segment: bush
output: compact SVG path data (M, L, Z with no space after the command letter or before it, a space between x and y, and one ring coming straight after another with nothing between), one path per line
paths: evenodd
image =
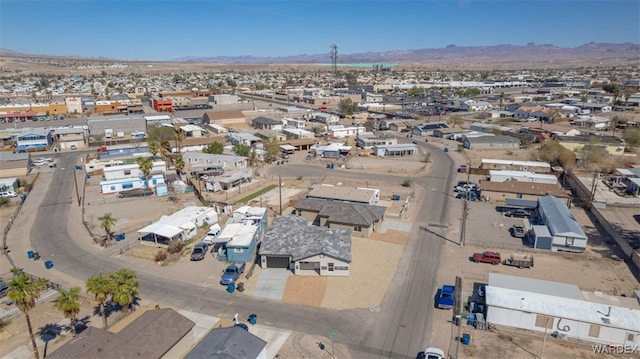
M174 254L181 253L184 248L184 244L182 241L178 240L173 240L169 242L169 246L168 251L170 254Z
M168 255L168 253L164 250L159 250L155 255L154 260L157 262L161 262L167 259Z
M406 179L402 182L402 186L405 187L411 187L413 185L413 181L410 179Z

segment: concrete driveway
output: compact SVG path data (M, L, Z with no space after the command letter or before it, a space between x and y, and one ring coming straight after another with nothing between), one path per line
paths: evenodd
M287 283L288 277L292 275L291 271L285 269L275 268L267 268L261 270L256 287L253 294L254 297L281 300Z

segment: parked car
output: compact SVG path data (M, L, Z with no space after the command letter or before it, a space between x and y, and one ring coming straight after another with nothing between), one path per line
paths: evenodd
M528 218L532 215L531 214L529 211L522 209L514 209L516 210L512 210L505 212L505 216L515 218Z
M465 165L460 165L458 169L457 170L458 173L466 173L467 171L467 166Z
M489 251L483 251L485 252L478 253L474 253L472 257L472 261L478 263L480 262L485 263L489 263L493 265L497 265L501 263L502 262L500 254L501 253Z
M438 297L437 302L437 307L440 309L452 309L454 305L455 299L455 286L451 285L443 285L441 289L439 289Z
M513 225L511 229L512 235L517 238L524 238L526 233L525 232L525 227L522 225Z
M191 260L194 261L198 261L204 259L205 256L208 250L208 244L204 243L199 243L195 245L193 250L191 254Z
M476 191L478 188L477 184L469 183L461 186L457 186L454 188L454 192L459 192Z
M12 191L3 191L5 192L0 192L0 197L12 198L17 196L17 193Z
M427 348L423 351L419 352L416 358L417 359L445 359L444 351L438 348L432 347L428 347L430 348Z
M6 296L8 292L9 288L8 284L4 282L0 282L0 298L2 298Z

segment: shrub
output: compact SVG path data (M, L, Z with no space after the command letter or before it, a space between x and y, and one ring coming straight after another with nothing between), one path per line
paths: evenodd
M172 254L181 253L184 248L184 244L182 241L178 240L173 240L169 242L169 246L168 250L170 254Z
M167 259L168 255L168 253L164 250L159 250L155 255L154 260L157 262L161 262Z
M402 186L405 187L411 187L413 185L413 181L410 179L406 179L402 182Z

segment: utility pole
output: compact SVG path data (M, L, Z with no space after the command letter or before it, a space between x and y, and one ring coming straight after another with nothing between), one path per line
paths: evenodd
M280 175L278 181L279 181L278 185L279 189L279 215L282 215L282 183L281 176Z
M599 177L599 172L595 172L593 178L591 190L589 198L588 207L586 208L591 209L593 203L595 198L595 194L597 187L598 180L600 176Z

